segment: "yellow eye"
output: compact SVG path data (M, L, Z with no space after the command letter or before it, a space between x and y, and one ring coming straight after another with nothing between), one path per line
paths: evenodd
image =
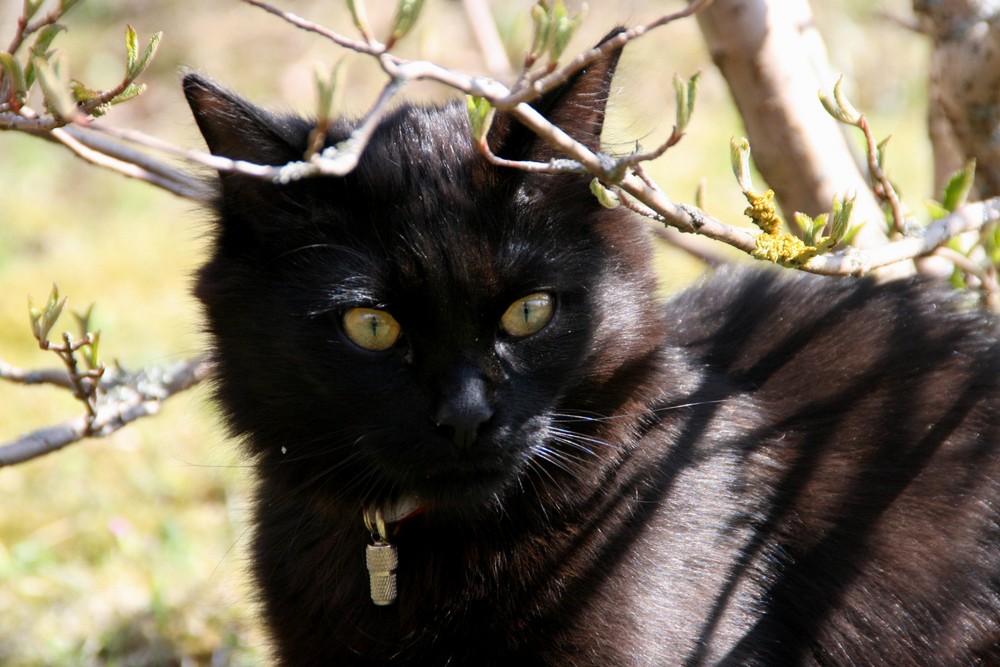
M388 313L381 310L360 307L348 309L344 314L342 321L344 330L350 340L362 348L371 351L384 351L393 346L399 338L401 331L400 324Z
M508 334L517 337L524 337L536 333L546 326L552 317L554 302L550 294L543 292L537 292L524 297L512 303L501 318L501 327Z

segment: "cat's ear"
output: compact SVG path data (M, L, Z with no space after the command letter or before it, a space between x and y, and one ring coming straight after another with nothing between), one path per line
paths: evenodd
M189 74L183 78L183 89L198 126L212 154L232 159L267 165L280 165L302 158L310 127L299 119L275 116L257 107L199 75Z
M534 101L530 104L556 126L593 151L599 150L601 134L604 124L607 103L616 67L621 54L620 47L577 73L564 84ZM499 156L514 160L546 161L561 156L542 139L521 124L509 114L501 113L495 118L487 139L492 150ZM623 32L624 28L615 28L599 42L598 47Z

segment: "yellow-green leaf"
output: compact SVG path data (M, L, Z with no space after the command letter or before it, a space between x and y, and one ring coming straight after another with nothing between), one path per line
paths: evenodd
M952 174L944 188L941 205L949 212L953 212L965 204L968 196L974 184L976 167L976 160L972 157L963 168Z

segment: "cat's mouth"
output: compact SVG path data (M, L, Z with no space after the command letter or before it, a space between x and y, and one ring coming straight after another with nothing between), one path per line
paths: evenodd
M412 493L437 511L466 513L488 505L492 506L497 504L512 480L511 471L500 466L474 465L453 465L445 469L426 473L411 480Z

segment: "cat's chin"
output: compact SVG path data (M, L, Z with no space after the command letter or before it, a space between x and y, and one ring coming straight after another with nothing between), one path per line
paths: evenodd
M509 491L513 481L508 472L481 471L452 472L446 475L430 475L415 483L411 483L409 491L412 495L420 500L421 504L436 515L443 516L452 516L470 519L486 515L492 515L502 506L503 500Z

